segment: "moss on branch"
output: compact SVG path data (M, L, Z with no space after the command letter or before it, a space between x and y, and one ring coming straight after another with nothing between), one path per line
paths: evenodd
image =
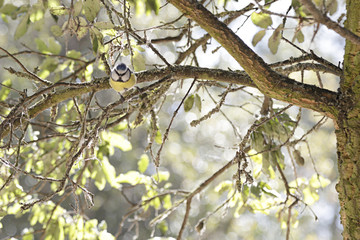
M209 11L201 4L194 0L168 0L171 3L188 17L196 22L227 50L230 55L235 59L248 74L254 83L261 92L270 97L283 101L294 104L323 113L328 116L333 118L337 115L336 100L336 96L329 91L324 90L320 91L317 87L301 84L272 70L268 64L245 44L233 31L220 21Z
M237 84L257 88L257 87L247 74L242 71L229 71L218 69L213 69L188 66L171 66L166 68L149 70L136 73L137 78L139 83L146 82L152 82L168 76L172 79L179 79L196 78L199 80L206 80ZM337 94L328 90L317 87L312 85L304 84L293 81L291 84L292 88L288 88L285 96L279 96L278 99L285 99L290 103L303 107L309 108L322 113L334 113L330 108L336 104ZM111 88L106 77L91 83L73 84L66 88L57 90L53 93L48 95L42 100L33 105L28 111L27 119L32 119L45 110L66 100L71 98L95 91L99 91ZM0 124L0 137L6 136L10 130L10 124L12 124L13 129L17 128L23 120L21 113L17 116L9 116ZM281 89L284 83L286 84L287 79L279 78L277 86L274 86L274 90ZM331 118L332 114L328 114ZM329 110L324 111L325 108Z

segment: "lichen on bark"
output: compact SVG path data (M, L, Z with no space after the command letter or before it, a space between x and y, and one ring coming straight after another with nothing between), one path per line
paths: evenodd
M336 132L338 157L339 181L336 187L339 195L341 221L344 228L343 235L343 239L347 240L360 239L360 157L360 76L360 46L353 43L347 40L346 42L344 60L344 75L340 85L341 92L340 101L340 113L337 122L339 128ZM356 34L360 36L360 15L357 13L360 8L360 1L355 1L347 0L347 19L345 23L345 27Z

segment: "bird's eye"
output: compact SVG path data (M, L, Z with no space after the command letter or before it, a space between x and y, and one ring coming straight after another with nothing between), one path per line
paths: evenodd
M116 70L122 72L120 71L125 71L127 68L125 64L123 63L120 64L116 66Z

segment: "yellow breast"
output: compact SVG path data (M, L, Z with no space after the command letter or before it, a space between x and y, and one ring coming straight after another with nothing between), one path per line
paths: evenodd
M125 82L115 81L111 78L110 78L109 82L112 88L118 92L121 92L125 90L130 88L136 84L136 78L134 74L132 73L130 78L129 81Z

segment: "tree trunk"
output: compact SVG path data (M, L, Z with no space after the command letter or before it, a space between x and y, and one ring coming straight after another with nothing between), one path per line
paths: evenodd
M341 92L340 99L340 113L337 119L338 128L336 131L338 158L339 182L336 187L339 195L341 221L344 228L343 235L343 239L348 240L360 239L360 147L360 46L354 44L347 40L346 43L344 61L344 76L340 83L340 88ZM359 36L360 30L360 1L347 0L347 20L344 26Z
M345 240L356 240L360 239L360 160L360 126L360 47L347 40L344 59L344 75L340 83L340 88L341 94L337 94L314 86L310 86L293 81L293 80L280 75L271 70L261 58L243 43L241 39L214 16L203 6L196 1L180 0L167 0L185 14L189 18L194 20L227 50L249 75L254 83L264 94L282 101L288 102L323 113L335 120L337 142L339 177L339 182L336 188L339 194L341 221L344 227L343 236ZM347 20L344 27L359 36L360 30L360 0L347 0L346 4L347 8Z

